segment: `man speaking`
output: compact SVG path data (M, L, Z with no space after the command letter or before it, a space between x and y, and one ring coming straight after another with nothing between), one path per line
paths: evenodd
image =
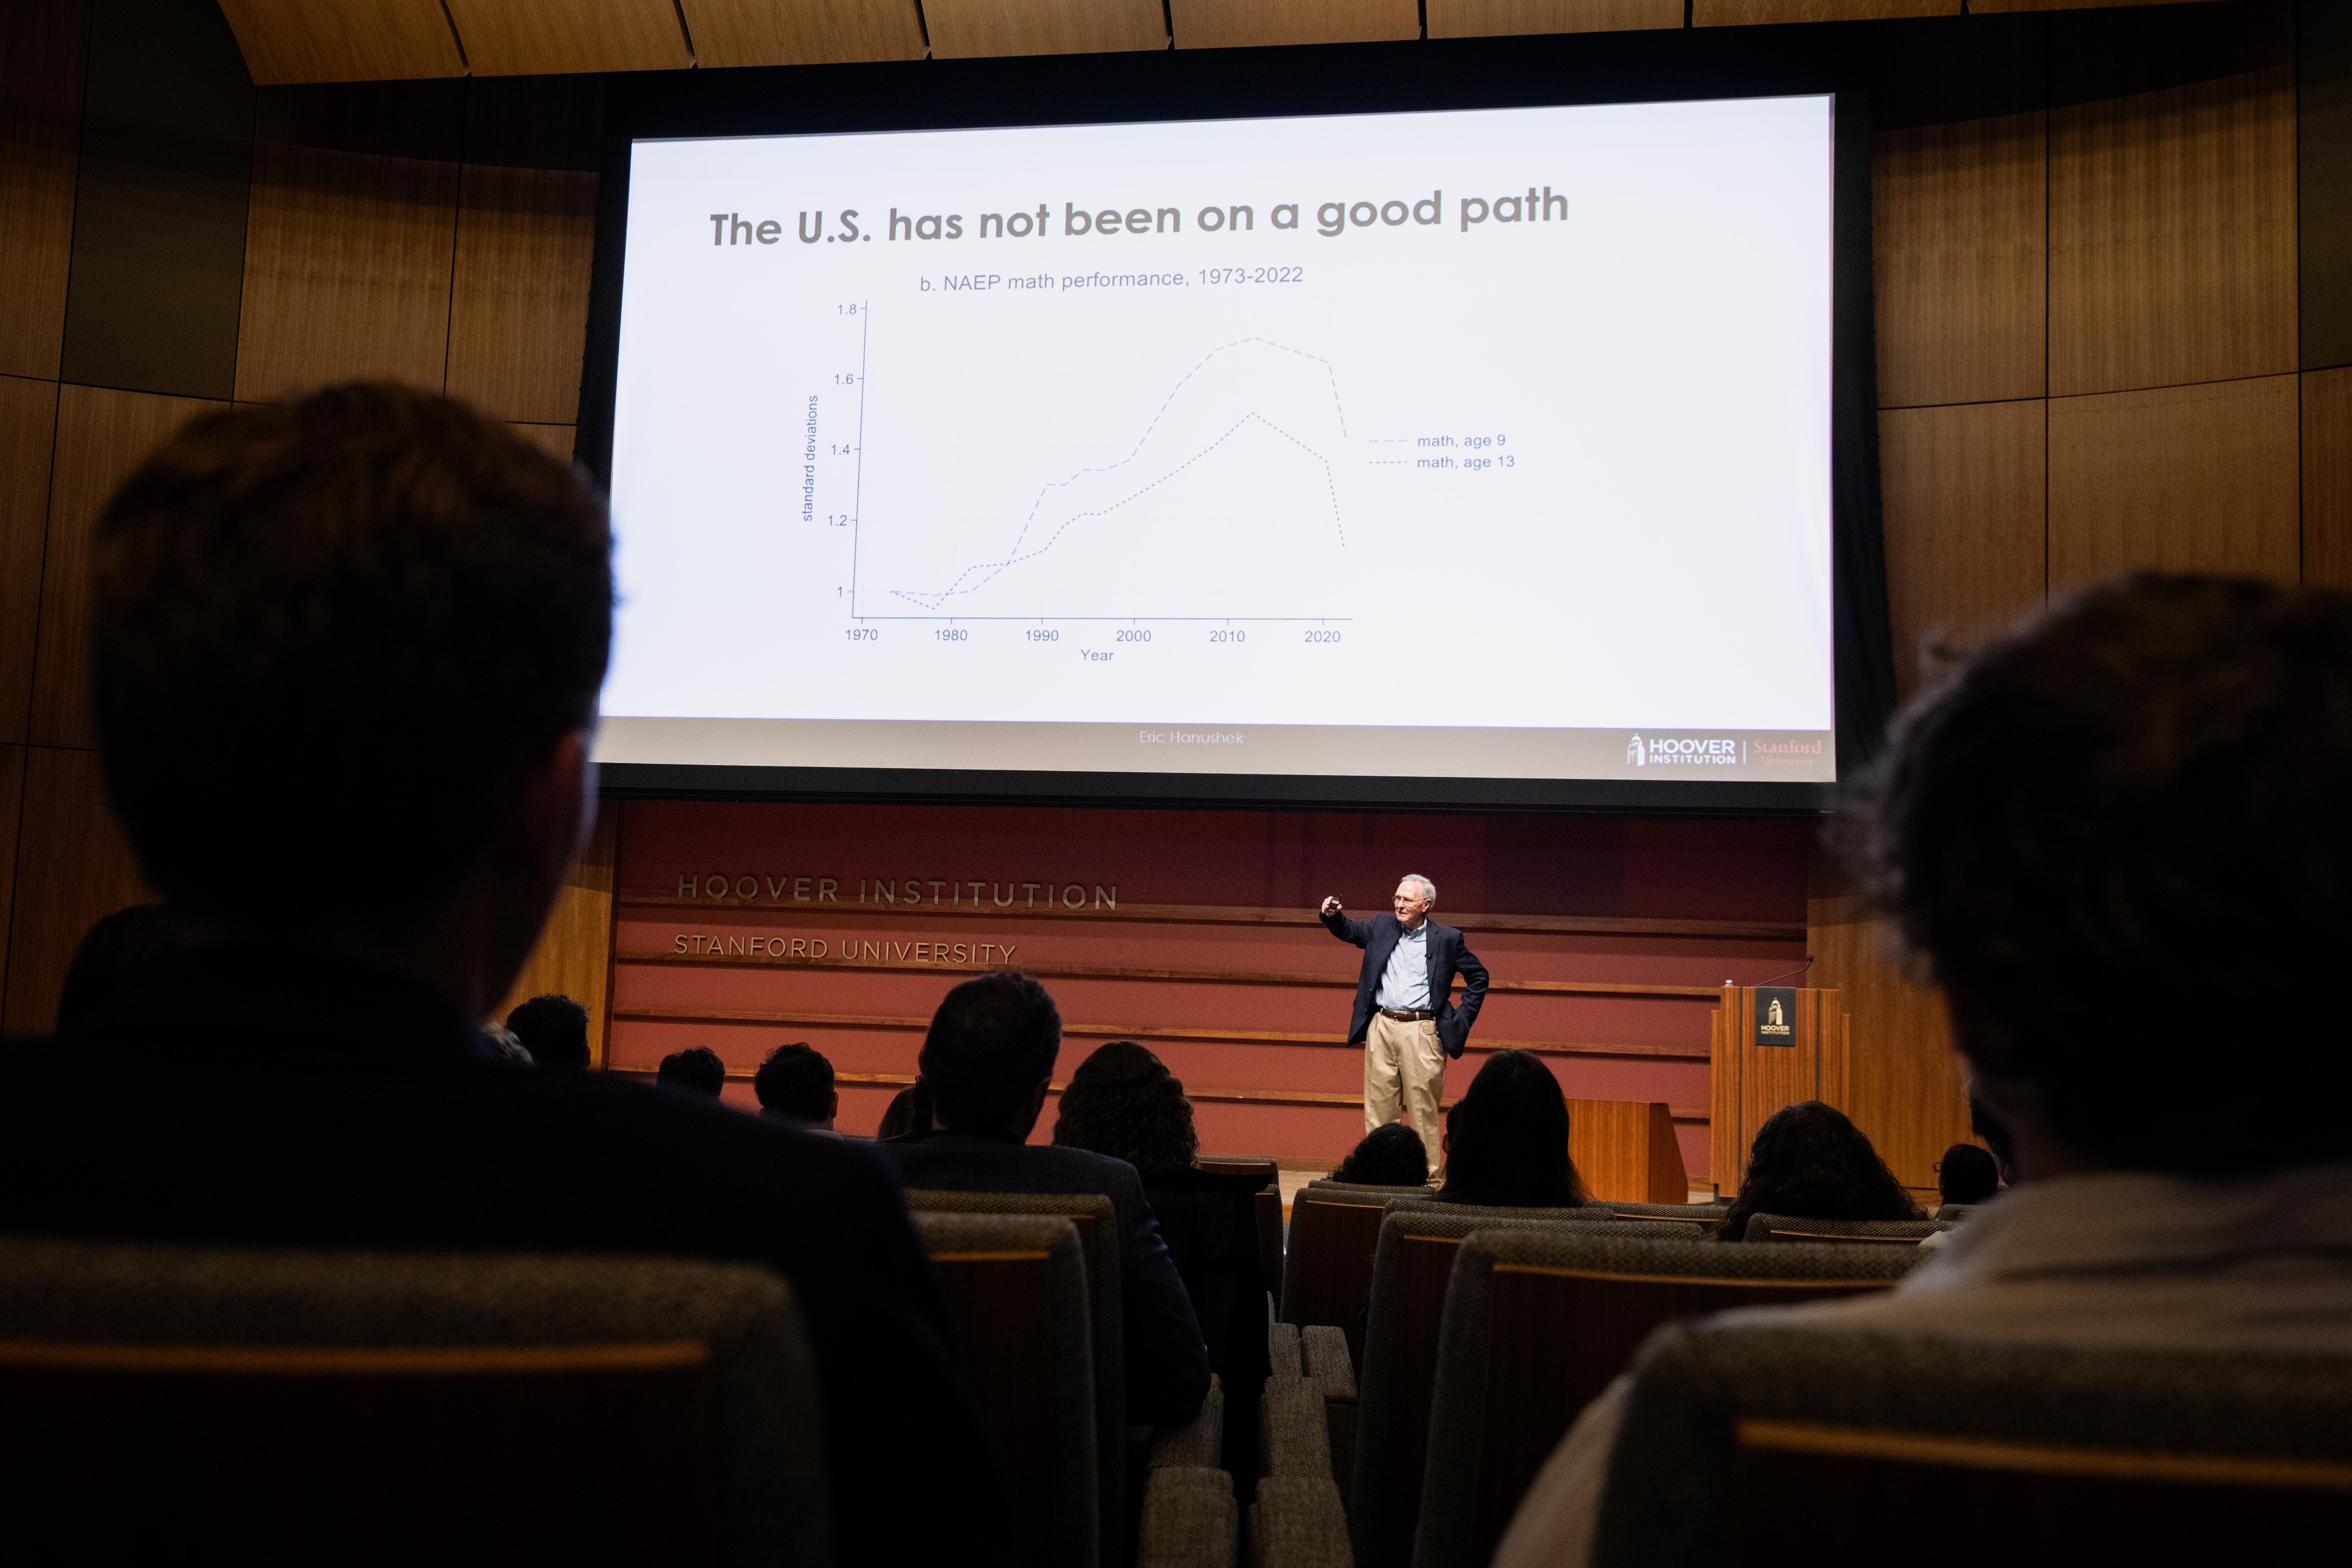
M1392 911L1362 922L1346 918L1338 897L1326 898L1320 909L1321 921L1333 934L1364 950L1349 1042L1365 1042L1364 1096L1367 1131L1399 1119L1401 1104L1423 1144L1433 1174L1440 1161L1440 1104L1446 1059L1461 1056L1487 987L1487 971L1465 946L1461 931L1427 920L1437 891L1428 878L1408 873L1392 895ZM1466 982L1464 998L1457 1007L1449 998L1457 973Z

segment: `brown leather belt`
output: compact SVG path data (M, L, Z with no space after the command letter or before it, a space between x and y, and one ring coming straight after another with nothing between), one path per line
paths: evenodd
M1430 1010L1418 1010L1398 1009L1382 1006L1377 1010L1384 1016L1398 1021L1432 1021L1435 1015Z

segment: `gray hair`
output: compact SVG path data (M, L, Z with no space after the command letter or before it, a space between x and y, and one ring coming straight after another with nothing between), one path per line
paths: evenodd
M1422 889L1422 895L1433 908L1437 899L1437 890L1434 883L1428 877L1416 873L1408 873L1400 879L1400 883L1418 883Z

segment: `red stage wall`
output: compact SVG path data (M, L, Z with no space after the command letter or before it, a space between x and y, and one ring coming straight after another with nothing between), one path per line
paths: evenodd
M611 1065L647 1072L667 1051L709 1044L740 1075L728 1093L750 1105L749 1073L775 1044L805 1038L842 1074L842 1127L866 1133L914 1065L927 1016L959 976L992 966L1036 973L1057 997L1066 1027L1056 1082L1106 1038L1136 1037L1160 1053L1193 1097L1204 1152L1271 1154L1297 1164L1336 1163L1361 1133L1361 1051L1344 1043L1359 954L1314 921L1313 906L1333 892L1359 917L1383 908L1400 875L1418 870L1439 885L1438 920L1461 926L1495 981L1466 1058L1447 1073L1448 1100L1464 1091L1487 1049L1523 1045L1542 1052L1571 1097L1669 1103L1690 1178L1706 1176L1707 1016L1724 983L1757 984L1804 963L1809 823L1733 820L627 802L621 824ZM1034 1139L1051 1139L1051 1104Z

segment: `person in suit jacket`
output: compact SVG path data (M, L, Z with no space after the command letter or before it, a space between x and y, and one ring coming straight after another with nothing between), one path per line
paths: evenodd
M604 504L564 462L450 399L388 385L360 385L200 417L155 452L110 502L94 530L90 639L95 718L110 797L145 878L177 913L168 941L71 1017L60 1044L34 1038L0 1046L0 1233L215 1246L646 1254L762 1265L788 1280L817 1375L834 1561L847 1565L1014 1561L1011 1510L950 1347L943 1299L890 1172L872 1152L605 1073L527 1068L494 1056L478 1026L521 972L596 813L589 745L611 635L610 534ZM89 1092L94 1062L106 1063L106 1092Z
M918 1059L923 1081L930 1086L938 1131L879 1146L896 1160L906 1185L914 1189L1107 1195L1112 1203L1118 1240L1125 1405L1129 1426L1179 1425L1197 1415L1209 1390L1211 1368L1202 1330L1135 1167L1125 1161L1076 1147L1030 1146L1026 1142L1041 1114L1061 1040L1061 1021L1050 994L1029 975L997 971L952 987L934 1015Z
M1442 1158L1439 1114L1446 1060L1461 1056L1487 988L1488 972L1468 949L1460 931L1427 919L1437 897L1433 882L1415 872L1402 879L1392 897L1392 911L1367 921L1348 919L1338 897L1327 898L1319 910L1323 923L1334 935L1364 950L1348 1041L1365 1044L1364 1096L1367 1133L1408 1113L1433 1174ZM1466 985L1459 1005L1450 996L1457 974Z

